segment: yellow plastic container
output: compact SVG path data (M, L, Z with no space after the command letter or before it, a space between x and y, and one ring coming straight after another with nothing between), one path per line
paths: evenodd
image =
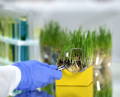
M61 80L57 80L56 83L56 97L93 97L93 68L92 66L90 67L83 72L76 73L72 73L66 70L63 71L63 76Z

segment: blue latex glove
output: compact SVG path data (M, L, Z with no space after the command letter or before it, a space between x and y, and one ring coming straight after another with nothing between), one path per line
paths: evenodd
M36 61L24 61L26 62L21 62L13 64L13 65L18 67L21 71L21 79L20 83L17 88L17 90L35 90L36 88L40 88L45 86L54 82L54 80L59 80L62 76L62 72L58 70L57 71L57 66L53 65L48 65L47 63L43 63Z
M34 90L35 91L25 91L22 93L15 96L16 97L53 97L53 96L48 94L47 92Z

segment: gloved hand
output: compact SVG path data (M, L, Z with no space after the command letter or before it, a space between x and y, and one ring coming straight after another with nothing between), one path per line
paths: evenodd
M51 94L50 96L47 92L35 90L33 91L25 91L20 94L19 94L14 97L53 97Z
M36 61L24 61L26 62L21 62L13 64L13 65L18 67L21 71L21 79L20 83L17 88L17 90L35 90L36 88L40 88L45 86L54 82L54 80L59 80L62 76L62 72L58 70L57 71L57 66L53 65L48 65L47 63L43 63Z

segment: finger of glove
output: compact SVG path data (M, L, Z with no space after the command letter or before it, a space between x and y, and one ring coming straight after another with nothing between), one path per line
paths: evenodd
M41 66L49 67L49 64L42 62L36 61L36 65L37 64Z
M51 80L50 78L48 84L50 84L54 83L53 77Z
M38 88L44 87L48 85L48 83L44 83L44 85L43 83L41 87Z
M52 69L57 70L58 66L57 68L57 65L50 65L49 67Z
M46 63L41 63L40 61L41 66L44 66L49 67L50 65Z
M32 61L25 61L26 64L32 64L36 65L37 63L37 65L49 67L49 64L41 62L34 60L30 60Z
M39 65L48 67L52 69L55 69L55 71L58 67L55 65L50 65L46 63L41 62L32 60L33 61L29 61L34 64L39 64Z
M58 80L62 78L62 72L58 70L52 70L51 73L51 78L57 80Z

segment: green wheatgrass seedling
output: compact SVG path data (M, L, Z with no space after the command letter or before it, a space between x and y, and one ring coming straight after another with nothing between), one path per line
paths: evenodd
M112 36L110 31L102 27L100 27L99 32L100 33L96 36L96 40L95 42L96 46L95 50L96 48L95 52L96 50L99 55L100 59L102 59L103 62L99 65L103 67L102 68L101 70L103 78L105 82L104 82L100 91L97 91L95 88L95 97L112 97L112 87L111 78L107 77L110 76L106 74L108 74L108 68L106 67L111 60L111 56L112 44ZM108 60L109 58L110 56L110 60Z
M2 18L0 16L0 36L2 36Z
M47 23L43 29L41 29L40 40L42 52L43 54L47 54L48 57L47 60L44 58L44 61L49 63L50 64L55 64L54 61L56 62L58 54L59 54L64 45L66 45L67 41L68 41L67 38L67 32L66 34L64 29L61 29L60 25L56 22L51 21L50 23L49 21L48 25ZM54 86L55 85L51 84L41 90L46 90L49 94L53 94L54 96Z
M83 69L83 68L92 64L93 56L93 44L92 37L92 33L89 31L86 33L81 30L82 29L77 29L70 33L69 37L69 41L68 44L64 45L64 46L61 53L62 55L61 57L63 61L61 62L63 63L67 61L65 60L69 60L66 62L72 62L67 64L71 65L70 66L70 68L74 68L75 69L75 67L73 67L73 65L80 68L76 68L76 71L80 70L79 71ZM67 53L69 53L69 57L65 57L66 52ZM73 71L75 71L74 69Z
M59 61L58 64L63 65L65 64L68 68L67 69L72 72L75 72L80 70L81 68L81 64L83 63L82 58L82 47L81 49L82 45L81 47L82 43L82 40L81 42L82 38L82 34L80 29L76 30L72 32L70 32L69 37L69 42L65 45L64 46L61 52L60 56L58 60Z
M97 47L97 35L96 31L91 31L91 35L92 45L92 49L93 53L92 56L92 60L91 64L94 65L96 61L96 57Z
M4 36L4 31L5 25L4 18L2 17L0 17L0 35L3 36Z
M109 88L104 88L103 90L96 92L96 96L94 97L112 97L112 88L107 87Z
M95 93L94 97L112 97L112 86L108 84L112 84L110 83L107 84L103 87L105 88L103 88L99 91L95 91ZM95 90L96 90L96 89L95 88Z
M106 29L101 27L99 30L99 34L97 38L98 38L97 45L98 43L99 51L105 52L103 53L107 56L111 53L112 45L112 39L111 32L110 31Z
M68 32L61 28L59 24L56 22L51 21L49 24L45 25L45 28L41 30L41 40L40 40L43 47L47 47L52 48L53 51L57 51L61 52L60 54L60 58L64 59L63 58L65 57L65 53L68 52L72 52L72 53L71 57L75 55L72 54L76 54L77 50L75 50L73 51L74 48L79 48L80 50L80 54L78 54L80 58L82 64L89 65L91 60L92 60L93 54L93 45L92 36L91 32L88 31L88 33L84 33L81 29L74 30L73 32Z
M61 28L61 27L57 22L51 21L49 23L45 25L45 27L41 30L40 41L42 48L42 53L45 52L43 55L47 54L48 57L45 62L47 62L51 64L57 64L56 63L56 62L58 59L58 55L61 54L61 55L64 54L60 52L64 50L61 49L64 49L65 44L66 45L72 46L70 45L69 44L69 38L67 37L71 36L67 33L67 30ZM51 60L55 60L54 61L51 63ZM53 55L54 57L54 58L52 57Z
M93 31L92 34L93 45L94 49L93 47L94 51L93 49L94 53L93 64L96 64L96 59L98 56L100 60L102 60L106 57L111 57L112 43L112 36L110 31L102 27L100 27L98 33L97 31ZM98 64L100 64L99 62Z
M76 34L77 39L76 37L76 39L77 43L75 43L73 40L73 44L76 44L75 49L76 48L81 48L82 55L79 55L83 58L81 58L83 62L82 63L88 66L89 64L90 66L90 61L92 60L93 54L93 46L92 35L90 31L89 31L86 33L82 31L80 33L79 29Z
M88 31L86 39L86 43L84 44L86 48L84 49L86 49L85 53L86 51L86 56L87 60L86 60L88 65L94 65L92 63L94 52L94 41L92 39L92 32Z
M64 30L65 29L61 29L60 25L56 22L51 21L50 23L45 25L44 29L41 30L40 40L41 39L40 41L42 45L42 46L46 46L51 48L55 50L55 51L58 50L64 46L67 40L67 37L65 36L67 36Z

